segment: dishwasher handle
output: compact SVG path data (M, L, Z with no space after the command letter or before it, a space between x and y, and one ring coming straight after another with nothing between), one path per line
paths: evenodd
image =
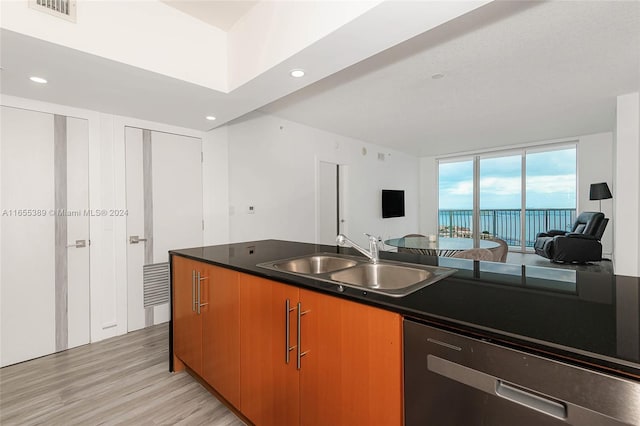
M563 420L567 418L567 408L566 404L513 385L503 381L491 375L433 355L429 354L427 358L428 369L433 372L455 381L490 394L495 395L528 408L548 415Z
M567 419L567 409L566 404L560 403L548 398L536 394L524 389L509 384L501 380L497 380L496 389L496 394L501 397L513 402L560 419Z

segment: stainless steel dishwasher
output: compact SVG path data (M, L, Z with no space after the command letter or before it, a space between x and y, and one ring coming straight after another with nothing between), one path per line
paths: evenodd
M598 425L640 425L640 383L586 369L439 329L409 320L404 320L404 335L405 426L461 426L484 425L489 426Z

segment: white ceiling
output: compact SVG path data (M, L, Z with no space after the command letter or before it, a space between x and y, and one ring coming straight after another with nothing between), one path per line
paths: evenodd
M615 127L615 96L640 90L640 2L596 2L494 3L416 37L276 101L260 110L300 123L422 156L437 155L610 131ZM443 79L431 79L435 73L445 74Z
M258 3L258 1L238 0L160 0L164 3L204 22L219 28L224 31L228 32L239 19Z

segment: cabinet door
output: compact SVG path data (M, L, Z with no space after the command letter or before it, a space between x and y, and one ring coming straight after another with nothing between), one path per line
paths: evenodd
M238 273L228 269L207 265L202 275L208 279L202 281L203 293L203 302L208 304L202 307L203 330L203 378L232 405L240 408L240 291L238 287Z
M241 327L241 410L254 424L263 426L274 425L299 425L299 384L296 363L295 350L291 351L289 363L286 362L287 345L292 346L296 345L296 310L286 312L286 300L290 301L291 308L296 308L299 292L297 288L244 274L239 274L241 313L240 323ZM289 335L286 334L286 317L289 317Z
M361 304L305 290L299 290L303 313L301 327L302 351L309 351L302 359L302 367L300 371L301 425L355 425L359 424L402 425L402 370L401 319L400 315Z
M200 375L202 370L202 323L201 316L197 314L197 310L195 306L197 287L192 274L200 267L201 263L177 256L173 256L172 264L173 284L173 317L174 355L190 368Z

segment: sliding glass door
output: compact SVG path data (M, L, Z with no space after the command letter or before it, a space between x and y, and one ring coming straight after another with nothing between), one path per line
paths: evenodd
M463 159L449 162L440 160L439 169L439 236L453 238L457 237L472 238L473 230L474 182L474 159Z
M490 156L481 156L479 160L480 179L479 184L479 198L480 238L499 238L505 240L509 246L521 247L521 217L522 195L522 157L519 153L514 155Z
M551 229L568 229L576 216L576 144L558 145L505 151L439 161L439 237L488 238L498 238L506 241L512 251L531 251L536 234Z
M526 191L525 216L526 234L525 247L531 249L537 233L552 229L564 230L569 231L572 224L576 217L576 178L577 174L576 157L576 145L568 147L563 147L553 150L530 150L526 152Z

